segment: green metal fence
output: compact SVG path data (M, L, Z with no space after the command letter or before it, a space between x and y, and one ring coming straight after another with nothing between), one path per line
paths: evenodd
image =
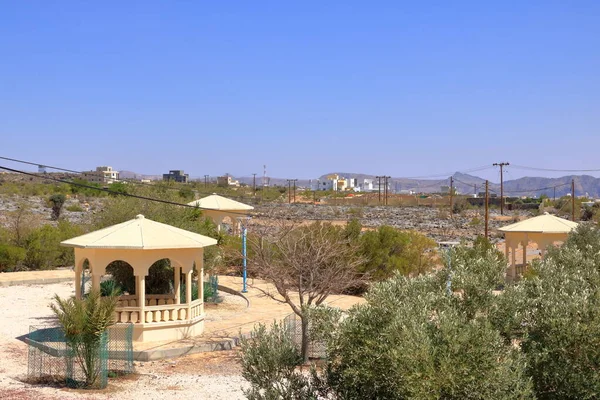
M28 358L28 377L30 381L43 383L62 384L76 388L82 387L99 388L105 388L109 377L117 376L132 373L134 369L133 364L132 324L119 324L108 329L102 336L96 349L97 354L88 353L88 358L66 341L64 333L61 327L51 326L30 326L30 332L27 336L26 341L29 345ZM89 385L89 375L94 377L93 384ZM87 375L85 369L89 369Z

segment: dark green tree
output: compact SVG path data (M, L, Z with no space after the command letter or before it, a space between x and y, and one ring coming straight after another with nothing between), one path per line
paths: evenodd
M63 206L66 200L66 196L63 194L53 194L49 199L49 201L51 205L52 210L51 219L54 220L58 220L60 216L62 209Z

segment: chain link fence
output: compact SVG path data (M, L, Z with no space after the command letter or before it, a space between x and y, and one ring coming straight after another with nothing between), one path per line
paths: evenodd
M67 343L62 327L50 326L30 326L30 331L26 339L28 346L28 380L32 382L55 384L64 384L73 388L88 387L90 376L94 376L92 388L100 389L106 387L108 378L133 373L133 345L132 340L133 324L119 324L108 329L101 337L97 352L93 360L87 359Z
M288 332L289 336L296 345L299 352L301 351L302 339L302 326L300 317L296 314L292 313L284 318L283 323ZM310 334L311 330L311 325L309 321L309 330L308 357L312 359L326 359L326 344L325 340L312 339Z

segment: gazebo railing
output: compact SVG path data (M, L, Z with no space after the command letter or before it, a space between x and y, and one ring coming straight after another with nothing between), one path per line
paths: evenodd
M118 306L115 311L115 319L117 323L164 323L193 320L203 315L203 302L200 300L195 300L188 304L169 304L145 306L142 314L140 307L134 306Z
M145 296L145 306L154 306L175 304L176 300L174 294L149 294ZM137 295L119 295L118 307L138 307L138 299Z

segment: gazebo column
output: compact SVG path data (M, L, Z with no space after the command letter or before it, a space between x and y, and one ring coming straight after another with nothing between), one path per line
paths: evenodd
M215 215L214 222L216 223L217 227L217 232L221 232L221 227L223 220L223 216L221 215L217 215L216 217Z
M508 241L505 240L505 257L508 262L509 259L509 245Z
M509 241L511 242L507 242L507 248L510 248L510 264L507 275L513 281L516 275L516 250L518 246L518 242L517 242Z
M203 264L204 266L203 250L201 254L201 255L196 261L197 276L198 294L198 300L202 301L201 312L203 315L204 311L204 306L203 302L204 294L204 271Z
M516 264L516 252L518 245L519 244L513 244L515 245L511 246L511 265L513 269L515 268Z
M241 222L239 218L237 218L233 213L230 217L232 221L232 226L233 232L232 232L234 236L236 236L240 234L241 230Z
M538 247L540 251L541 257L544 258L545 256L547 245L546 243L542 241L543 242L538 243Z
M92 277L92 290L100 291L100 285L101 275L98 274L94 272L93 268L91 272L92 274L91 279Z
M82 270L82 266L78 266L79 263L77 263L75 269L75 298L77 299L81 299L81 284Z
M193 270L191 269L185 273L186 279L186 292L187 316L187 320L191 319L191 313L192 291L192 283L193 285L192 278Z
M179 304L181 303L180 294L181 274L181 269L178 265L174 265L174 284L175 300L175 304Z
M139 319L139 323L146 323L145 306L145 275L136 275L136 292L138 296L138 306L140 314Z
M523 248L523 252L522 259L523 268L525 268L527 263L527 249L528 241L523 240L521 244Z

